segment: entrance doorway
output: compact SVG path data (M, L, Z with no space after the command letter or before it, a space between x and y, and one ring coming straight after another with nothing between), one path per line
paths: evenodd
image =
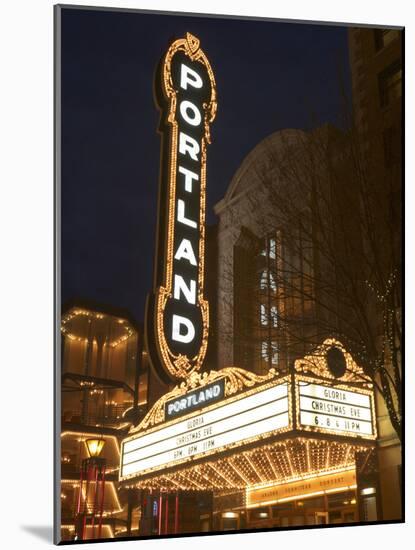
M341 492L323 495L316 497L298 499L287 502L254 508L247 510L247 526L249 529L262 528L271 528L318 525L339 524L350 523L358 521L358 516L355 490L350 490Z

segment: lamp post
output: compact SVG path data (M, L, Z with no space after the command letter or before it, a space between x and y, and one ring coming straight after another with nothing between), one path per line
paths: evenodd
M85 442L89 457L82 460L79 491L75 527L75 540L84 540L86 535L86 530L88 519L90 520L91 532L91 539L95 538L95 525L98 525L98 538L101 538L104 496L105 486L105 473L106 459L99 456L104 448L105 440L101 437L87 439Z

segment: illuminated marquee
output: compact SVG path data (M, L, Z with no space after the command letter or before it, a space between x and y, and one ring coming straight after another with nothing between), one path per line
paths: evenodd
M349 468L347 461L350 450L360 441L364 447L372 447L377 436L373 384L340 343L333 339L327 339L313 353L295 361L294 372L288 375L281 375L271 368L266 375L260 375L235 367L228 367L218 371L192 372L186 381L181 382L156 401L139 424L130 430L130 435L122 442L120 469L120 482L132 479L144 484L173 475L188 469L208 466L211 470L215 460L225 460L232 453L243 453L256 446L257 452L290 436L291 431L299 441L312 441L316 434L330 434L350 446L340 466ZM288 495L273 486L270 493L257 498L284 499ZM330 360L334 357L340 363L340 352L344 357L345 369L333 369L337 376L330 370ZM326 475L333 467L327 452ZM309 447L307 446L305 463L310 463Z
M211 142L209 126L216 114L216 92L213 72L197 38L187 32L186 38L176 40L170 47L159 70L158 103L162 113L161 127L163 138L159 207L158 240L156 253L155 290L149 299L147 310L147 331L149 348L152 360L162 378L166 381L187 378L191 372L199 370L206 354L209 318L208 303L204 298L205 197L207 144Z
M323 432L357 436L370 439L375 437L373 409L373 391L353 390L344 386L328 386L303 379L297 382L298 416L299 427Z
M271 435L288 428L290 424L288 383L284 382L249 394L243 394L216 407L209 407L205 412L189 416L182 420L167 424L160 428L147 431L123 440L120 479L124 479L134 476L138 477L176 465L185 463L192 459L247 444L251 441Z

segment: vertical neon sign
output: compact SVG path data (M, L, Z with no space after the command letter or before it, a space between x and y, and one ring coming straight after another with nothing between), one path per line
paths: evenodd
M186 379L190 373L200 369L206 354L209 325L209 307L204 295L205 216L206 184L206 162L207 146L210 142L210 125L215 117L217 107L215 80L210 64L196 37L187 32L185 38L177 40L170 46L160 66L156 88L157 100L161 113L162 145L158 229L155 270L154 291L147 304L147 340L151 358L161 377L166 381Z

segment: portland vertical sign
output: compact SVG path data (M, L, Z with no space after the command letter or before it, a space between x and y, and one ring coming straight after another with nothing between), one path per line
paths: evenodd
M158 106L161 112L160 130L162 138L160 179L154 289L148 300L146 326L148 347L152 362L162 379L168 382L187 378L192 372L200 369L206 353L209 327L209 314L208 303L204 296L204 277L206 166L207 146L210 142L210 125L215 117L217 105L215 81L211 66L196 37L187 32L185 38L174 41L163 58L156 75L155 92Z

